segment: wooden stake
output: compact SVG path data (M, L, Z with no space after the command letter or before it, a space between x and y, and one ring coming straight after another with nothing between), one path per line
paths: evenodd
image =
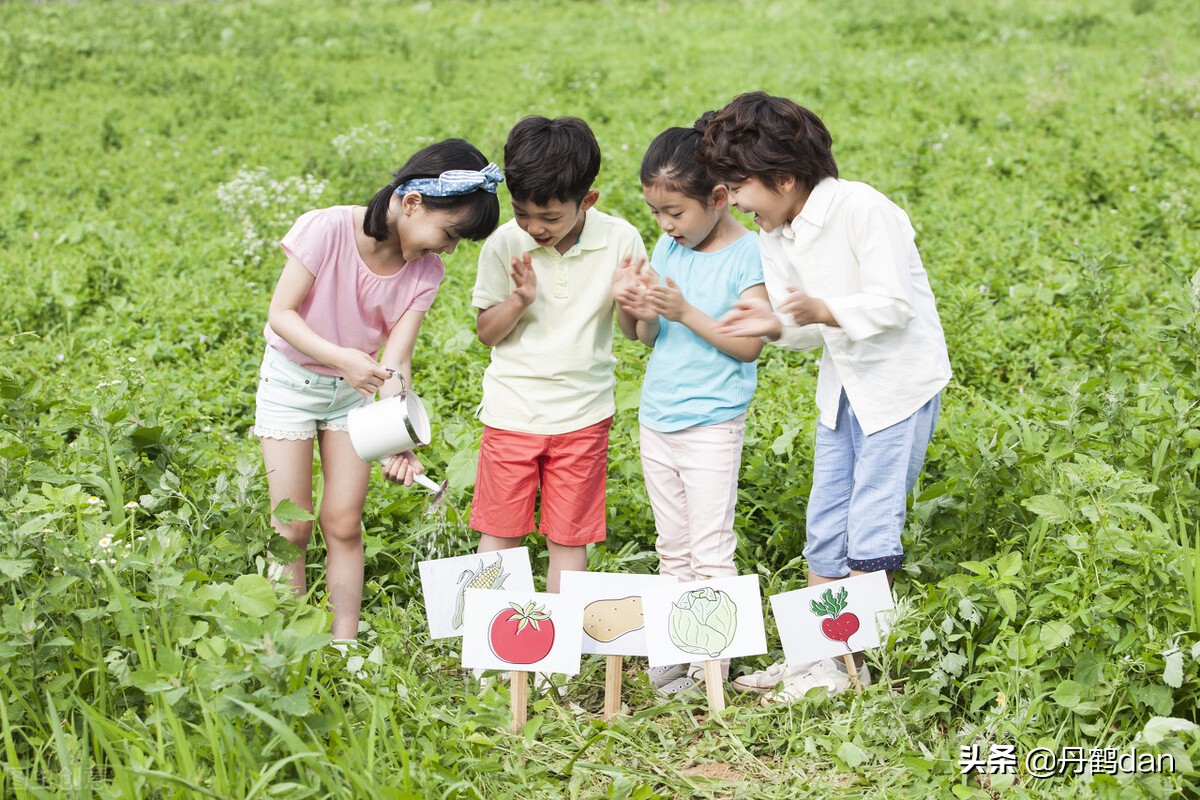
M725 709L725 697L723 683L724 679L722 673L720 660L704 660L704 678L710 714L719 713Z
M604 707L603 720L610 721L619 715L621 706L621 687L623 664L623 657L619 655L606 655Z
M842 656L843 663L846 665L850 681L857 694L862 692L862 687L858 678L858 669L855 664L853 656L850 653Z
M528 677L529 673L524 671L512 671L510 675L510 709L512 714L511 731L516 734L521 732L527 720L528 692L529 688Z

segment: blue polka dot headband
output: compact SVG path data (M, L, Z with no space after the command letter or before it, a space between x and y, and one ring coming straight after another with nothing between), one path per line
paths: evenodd
M407 181L396 188L395 194L402 195L411 192L416 192L426 196L443 197L461 195L481 189L496 195L498 184L505 180L501 169L493 163L489 163L483 170L452 170L444 172L436 178L420 178Z

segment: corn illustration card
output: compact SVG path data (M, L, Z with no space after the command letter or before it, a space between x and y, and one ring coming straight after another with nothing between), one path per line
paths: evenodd
M671 576L565 571L562 575L562 592L579 600L583 607L582 653L630 656L647 656L647 650L642 595L645 590L653 586L674 585L677 580Z
M796 665L827 658L834 658L878 647L887 629L887 620L895 606L885 572L872 573L772 596L770 600L787 662Z
M582 607L576 599L565 594L538 593L531 591L492 591L480 589L467 589L466 594L462 651L462 667L470 669L484 669L534 671L572 675L579 673L582 615Z
M755 655L767 652L761 596L757 574L667 585L657 585L645 591L643 600L646 622L647 655L651 667Z
M436 639L461 636L463 632L466 592L470 589L510 589L530 592L534 591L528 548L520 547L488 553L462 556L420 562L418 566L431 638Z

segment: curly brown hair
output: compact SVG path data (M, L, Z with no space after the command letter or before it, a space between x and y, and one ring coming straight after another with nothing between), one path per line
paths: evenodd
M838 177L838 170L832 151L832 137L820 118L810 110L786 98L768 95L762 91L740 94L709 120L696 156L719 180L740 181L754 176L773 191L789 178L795 179L805 188L810 190L825 177Z

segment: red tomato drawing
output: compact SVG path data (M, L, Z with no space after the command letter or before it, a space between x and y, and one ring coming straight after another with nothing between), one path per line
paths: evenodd
M545 658L553 647L555 636L555 627L549 612L532 600L524 607L513 602L496 614L491 623L489 631L489 644L494 654L503 661L514 664L532 664Z

